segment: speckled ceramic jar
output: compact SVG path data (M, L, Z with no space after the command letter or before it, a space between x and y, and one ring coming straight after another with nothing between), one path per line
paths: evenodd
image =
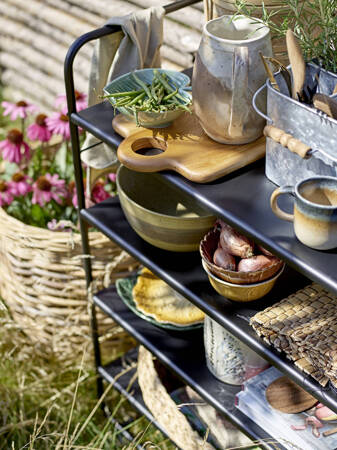
M219 18L212 20L205 24L199 49L196 56L193 73L192 88L194 109L202 127L208 136L218 142L228 144L243 144L253 141L262 135L264 123L252 107L252 97L256 90L265 82L266 76L259 52L266 56L272 56L270 29L258 23L253 24L251 19L240 16L234 18L226 15Z
M233 385L240 385L246 380L256 375L269 366L268 363L220 325L208 316L206 316L204 322L204 342L206 358L206 363L208 368L213 375L221 381Z
M337 178L328 176L322 177L317 176L305 179L299 182L295 187L289 186L284 186L279 188L274 191L271 197L271 206L274 213L280 218L294 223L294 232L298 239L304 244L312 248L320 250L329 250L337 247ZM277 204L277 198L282 194L291 194L295 196L294 214L288 214L281 210Z

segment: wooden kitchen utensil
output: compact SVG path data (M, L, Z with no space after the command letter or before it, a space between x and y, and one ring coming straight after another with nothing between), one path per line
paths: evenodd
M113 119L113 129L125 138L118 148L118 158L120 162L130 169L142 172L155 172L170 169L175 171L192 181L200 183L210 182L241 168L265 156L265 137L260 138L254 142L242 145L231 145L221 144L209 138L202 129L197 118L193 114L185 113L169 127L160 129L147 129L137 126L120 114ZM145 150L154 148L161 152L155 155L145 155Z
M287 377L283 376L271 383L266 390L266 397L270 405L275 409L288 414L295 413L299 413L307 410L313 407L318 401L307 392Z
M320 93L314 95L313 102L314 106L318 109L324 112L329 116L335 119L337 119L337 100L332 98L327 95Z
M298 40L296 36L292 30L288 29L286 35L286 40L289 60L291 65L293 77L292 96L295 99L301 100L303 96L303 91L306 75L306 67L301 48L299 44Z

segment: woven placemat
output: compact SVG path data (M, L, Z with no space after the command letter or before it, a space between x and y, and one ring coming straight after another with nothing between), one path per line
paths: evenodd
M272 345L279 351L285 352L289 359L294 361L295 365L311 376L324 386L330 381L337 387L337 298L322 287L314 283L302 289L252 317L250 323L254 329L268 344Z

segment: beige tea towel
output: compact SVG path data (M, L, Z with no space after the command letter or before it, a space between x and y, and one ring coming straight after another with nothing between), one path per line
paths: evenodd
M113 17L104 25L121 25L122 31L101 38L97 41L92 58L89 82L88 103L91 106L100 102L98 95L102 95L102 89L110 81L133 70L154 67L160 67L160 49L163 38L163 19L165 11L163 7L153 7L121 17ZM116 151L105 144L101 144L83 152L81 156L84 163L95 169L104 169L108 167L113 167L117 162ZM88 135L83 148L99 142L94 136Z

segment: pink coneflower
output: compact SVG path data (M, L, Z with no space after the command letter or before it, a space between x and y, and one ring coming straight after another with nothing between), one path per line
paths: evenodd
M0 180L0 207L7 206L5 205L10 205L14 199L13 195L10 188L9 183Z
M29 158L30 156L30 150L28 145L23 139L23 134L17 129L13 129L8 132L7 139L0 142L0 150L2 154L3 159L13 163L19 164L24 157Z
M16 120L19 116L19 118L24 119L26 118L28 113L33 113L37 111L38 107L34 105L30 104L23 100L15 103L4 101L0 104L5 108L3 114L4 116L9 115L11 120Z
M33 191L32 204L38 204L43 207L45 204L53 199L60 204L62 203L62 197L66 197L67 191L65 187L65 181L60 179L59 178L58 174L52 175L48 173L47 174L38 178L33 184Z
M47 127L47 123L46 122L47 116L44 114L40 114L36 116L35 123L31 124L27 129L27 135L30 140L35 141L37 140L43 142L48 142L50 139L52 135L52 131Z
M87 108L87 95L76 90L75 91L76 107L77 111L80 111L86 108ZM67 102L66 95L62 94L61 94L59 95L58 95L55 101L55 106L63 108L67 107Z
M29 183L32 181L30 177L20 172L13 174L12 179L13 180L9 183L10 189L14 196L25 195L30 192L31 192L32 188L31 184Z
M69 120L68 116L61 111L62 112L57 112L53 113L50 117L46 119L46 123L48 128L53 134L57 134L62 135L64 140L69 140L70 138L70 133Z
M104 184L100 182L97 182L94 186L92 190L92 198L95 203L98 203L103 201L110 197L110 195L104 188Z

